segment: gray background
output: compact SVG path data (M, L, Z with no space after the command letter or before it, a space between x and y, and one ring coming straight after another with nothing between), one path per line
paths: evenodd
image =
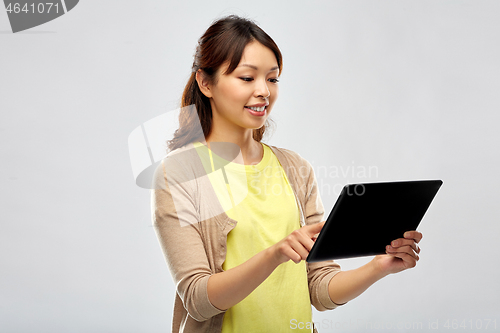
M26 31L12 35L5 10L0 8L0 209L0 332L167 332L170 328L175 288L151 225L150 192L134 185L126 139L133 129L150 119L177 107L190 70L197 39L216 17L234 13L252 18L277 42L285 58L280 85L280 97L271 115L278 125L274 134L265 142L297 151L314 165L327 212L336 200L339 186L351 182L439 178L445 182L419 228L423 233L421 259L416 268L384 279L344 307L321 313L314 309L313 316L323 332L334 331L366 332L372 330L427 331L430 321L445 330L445 322L474 326L494 319L500 331L498 250L499 220L498 133L500 97L500 2L494 1L201 1L189 3L166 1L105 1L85 0L63 17ZM339 261L344 269L356 268L372 258ZM371 175L356 172L371 167Z

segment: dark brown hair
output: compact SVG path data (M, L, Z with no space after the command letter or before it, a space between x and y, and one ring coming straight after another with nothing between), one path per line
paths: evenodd
M173 150L200 138L209 136L212 128L212 111L210 101L200 90L196 78L196 73L200 68L210 84L217 84L217 72L224 63L229 61L229 66L224 74L229 74L233 72L240 62L244 49L249 42L257 41L274 52L277 60L280 76L282 71L282 55L274 40L251 20L234 15L230 15L215 21L199 39L193 63L192 73L184 90L181 102L181 110L179 116L179 128L175 131L173 139L167 141L168 150ZM266 129L270 126L269 117L262 127L253 131L253 138L257 141L261 141ZM198 118L201 125L201 131L198 125Z

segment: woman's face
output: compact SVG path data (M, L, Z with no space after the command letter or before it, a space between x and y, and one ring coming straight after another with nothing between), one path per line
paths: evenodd
M216 85L210 87L211 97L211 102L214 124L214 128L221 130L234 130L243 132L247 129L257 129L263 126L278 96L278 83L279 71L276 57L272 51L258 42L254 41L248 44L245 48L240 62L235 70L228 75L222 74L228 68L228 63L224 64L218 71L218 81ZM261 109L252 110L251 107Z

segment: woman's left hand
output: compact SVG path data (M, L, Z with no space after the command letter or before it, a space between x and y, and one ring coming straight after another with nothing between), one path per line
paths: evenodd
M379 255L374 258L374 261L381 272L388 275L388 274L397 273L406 269L415 267L419 258L420 248L418 245L423 236L419 231L408 231L404 233L404 238L400 238L392 241L390 245L386 246L386 255Z

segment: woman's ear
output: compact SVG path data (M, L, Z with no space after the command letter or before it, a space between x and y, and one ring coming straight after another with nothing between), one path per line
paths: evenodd
M196 80L198 84L200 90L207 98L211 98L212 97L211 86L206 78L205 74L202 69L199 69L196 73Z

